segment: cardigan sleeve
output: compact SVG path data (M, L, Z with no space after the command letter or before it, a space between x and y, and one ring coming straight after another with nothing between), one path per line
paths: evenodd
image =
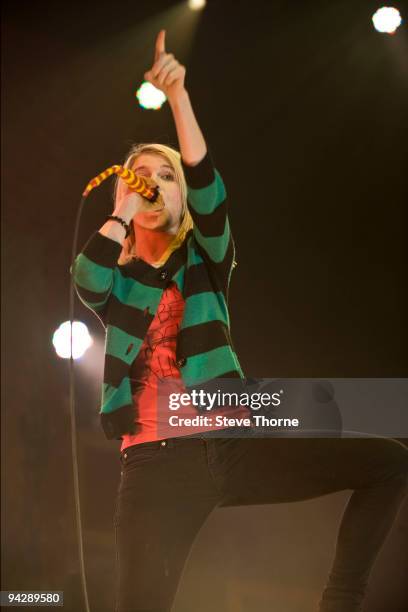
M103 235L97 231L90 238L80 253L76 257L73 265L70 269L70 272L73 277L74 285L79 298L86 306L100 315L104 310L106 306L113 287L113 275L116 264L122 250L122 246L117 242Z
M214 166L211 155L207 148L205 156L196 166L189 166L182 160L182 165L187 185L187 191L188 207L193 220L193 233L197 242L205 254L208 261L222 282L224 290L228 283L235 256L235 246L230 227L226 189L220 174Z

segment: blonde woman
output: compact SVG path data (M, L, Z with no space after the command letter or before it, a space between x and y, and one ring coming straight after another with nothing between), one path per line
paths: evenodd
M346 489L352 490L340 527L333 566L319 604L320 612L360 612L370 571L407 490L408 450L396 440L323 438L307 439L232 437L223 425L218 425L218 438L209 435L215 427L203 421L194 429L168 430L157 407L157 382L170 379L189 387L220 378L245 378L232 343L228 310L228 291L234 264L235 246L230 229L225 188L219 173L214 167L184 85L185 69L165 48L164 30L157 37L154 64L145 77L166 94L173 112L181 154L170 147L154 143L135 146L125 164L159 186L165 207L158 211L119 180L116 187L113 216L91 238L74 262L74 282L80 299L99 316L106 328L105 370L102 391L101 420L107 439L121 439L121 473L114 518L117 552L116 612L170 612L182 571L196 535L213 508L224 506L279 503L303 500ZM244 420L249 414L244 406L217 411ZM183 414L197 415L197 410L188 404ZM275 600L271 589L271 610Z

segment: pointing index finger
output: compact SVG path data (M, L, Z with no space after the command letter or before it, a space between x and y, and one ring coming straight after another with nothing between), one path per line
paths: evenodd
M159 33L156 40L155 51L155 62L159 59L162 53L165 53L165 35L166 31L164 29L159 32Z

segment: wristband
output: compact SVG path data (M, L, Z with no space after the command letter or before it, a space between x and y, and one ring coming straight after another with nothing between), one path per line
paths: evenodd
M107 218L107 220L113 220L118 222L125 228L126 232L125 238L127 238L130 233L130 225L125 222L121 217L113 215L108 215Z

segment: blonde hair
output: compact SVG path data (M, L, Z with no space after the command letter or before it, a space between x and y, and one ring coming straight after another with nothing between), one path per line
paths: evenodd
M133 146L129 152L123 165L127 168L132 168L135 161L142 153L147 153L159 155L165 159L174 170L176 181L179 187L180 191L182 206L180 226L177 232L168 247L158 261L154 262L154 266L160 266L165 263L173 251L180 247L184 241L188 231L193 228L193 220L187 206L187 186L181 162L181 154L175 149L166 145L153 143L142 143ZM122 250L117 263L122 266L127 263L136 256L135 251L135 246L136 240L133 223L131 221L129 236L125 239ZM125 183L117 176L114 186L114 203L126 187Z

